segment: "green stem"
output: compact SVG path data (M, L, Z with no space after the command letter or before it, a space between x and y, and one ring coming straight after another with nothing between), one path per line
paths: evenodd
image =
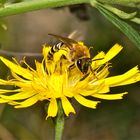
M57 7L65 6L70 5L86 3L90 3L92 1L97 1L95 0L29 0L31 1L26 1L13 4L6 5L8 4L3 5L0 9L0 17L2 17L18 14L27 12L32 11L48 8ZM102 3L111 4L119 4L129 6L139 7L140 5L140 0L96 0Z
M62 102L58 101L58 112L55 122L55 140L62 140L62 136L64 127L64 114L61 103Z
M28 1L12 4L8 5L4 5L4 7L2 8L0 8L0 17L8 16L18 14L27 12L37 10L48 8L57 7L65 6L69 5L78 4L85 3L89 3L89 0L30 0L32 1Z

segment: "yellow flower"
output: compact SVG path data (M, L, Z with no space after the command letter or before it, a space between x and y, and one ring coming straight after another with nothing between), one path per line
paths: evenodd
M12 62L1 56L0 55L0 60L10 69L13 77L12 79L6 80L0 79L0 85L7 86L7 85L16 87L16 89L0 89L0 103L7 103L14 106L16 108L23 108L31 106L39 101L45 100L49 102L48 113L47 117L54 117L57 115L58 109L57 101L60 100L64 111L67 117L71 113L76 113L70 101L71 98L75 99L79 103L84 106L95 109L97 104L101 101L93 100L94 98L110 100L122 99L122 96L128 92L126 92L115 94L109 94L111 87L120 86L134 83L140 80L140 76L139 71L137 66L133 68L125 73L121 75L111 77L107 77L109 73L109 68L111 64L107 63L123 49L119 44L115 44L107 53L101 52L94 57L91 65L94 72L91 72L85 76L75 67L72 70L68 69L70 62L66 59L62 59L61 55L66 55L68 51L60 50L54 54L54 60L48 60L47 55L51 47L49 46L43 46L43 55L44 57L41 63L35 60L36 69L31 68L23 59L23 61L27 68L22 67L14 58L14 62ZM86 97L92 97L89 99Z

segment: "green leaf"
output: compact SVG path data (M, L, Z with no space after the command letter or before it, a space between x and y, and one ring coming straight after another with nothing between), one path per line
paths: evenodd
M127 13L121 10L119 10L119 9L114 7L110 5L105 4L101 4L102 6L103 7L107 10L111 12L116 15L122 19L131 19L135 17L137 13L138 12Z
M111 4L116 5L116 4L129 7L135 7L140 8L140 0L98 0L98 2L105 4Z
M139 50L140 48L140 37L139 33L128 24L117 16L113 14L109 11L100 5L99 6L96 2L96 7L104 16L118 28L134 43L137 47Z
M136 18L132 18L131 21L136 23L139 24L140 24L140 18L134 17Z

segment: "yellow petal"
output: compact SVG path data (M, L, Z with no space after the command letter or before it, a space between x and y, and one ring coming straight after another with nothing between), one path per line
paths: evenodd
M10 80L7 81L7 80L0 79L0 85L14 85L14 83Z
M20 81L24 83L29 82L29 80L27 80L13 72L11 72L12 76L18 81ZM11 82L14 83L16 81L13 82L13 80L8 80L10 81L6 81L10 83Z
M128 93L126 92L122 93L114 94L94 94L91 96L98 98L108 100L115 100L122 99L124 97L122 96Z
M48 114L46 118L47 119L49 117L55 117L57 115L58 109L57 102L55 98L51 98L50 101L50 103L48 107Z
M32 86L33 82L29 81L23 82L17 81L13 81L14 85L21 88L28 90L32 89L33 91L33 84Z
M131 69L125 73L121 75L110 77L105 79L105 83L111 87L117 86L130 84L140 81L140 76L139 71L137 66Z
M108 85L104 85L98 92L99 93L106 93L110 92L110 89Z
M34 95L35 93L32 91L25 91L11 95L5 96L7 95L0 95L0 99L1 98L9 100L19 100L26 99Z
M100 104L100 101L92 101L87 99L80 95L75 95L74 98L81 104L86 107L93 108L94 110L99 102Z
M0 98L0 103L7 103L8 101L9 100L3 99Z
M9 93L20 92L22 90L18 89L13 90L15 89L12 90L0 89L0 94Z
M109 67L107 63L96 75L98 79L102 79L106 78L109 74ZM100 67L99 66L99 68L100 68ZM98 72L98 69L97 70Z
M126 85L135 83L139 81L140 81L140 74L136 74L135 76L131 77L131 78L126 80L122 82L117 85L118 86ZM115 86L116 86L116 85L115 84Z
M94 85L94 82L93 84L89 84L89 86L85 87L87 88L77 90L74 92L78 93L79 91L80 95L86 96L89 96L93 94L95 94L99 92L101 91L99 90L102 90L105 85L104 86L104 82L101 83L97 82L95 83L98 83Z
M7 103L11 105L18 105L19 103L18 102L5 99L0 98L0 103Z
M100 52L94 57L93 58L92 60L101 59L105 57L105 53L102 51ZM95 62L94 60L93 62Z
M67 52L68 51L62 50L60 50L56 53L54 53L53 58L54 62L55 62L59 61L62 55L66 56Z
M21 66L16 64L12 62L7 59L5 59L5 58L0 56L0 60L10 69L12 69L10 70L18 74L27 79L32 79L32 75L31 71L25 68L21 67Z
M36 69L36 70L40 77L42 76L46 76L46 73L44 69L43 64L37 61L35 61Z
M75 115L75 111L73 107L66 97L64 95L62 98L61 96L62 106L67 117L70 113L74 113Z
M47 79L48 81L47 76L47 71L46 73L43 63L44 62L40 63L36 61L35 60L36 68L36 74L33 76L37 78L34 79L37 79L38 77L38 81L41 81L41 83L47 83L48 82Z
M0 85L7 85L7 81L2 79L0 79Z
M97 68L100 64L100 62L103 58L104 60L105 54L102 50L102 52L99 52L95 57L94 56L92 60L93 60L91 65L93 70Z
M104 58L105 59L99 60L97 61L99 61L98 64L100 65L104 64L110 60L114 57L121 51L123 47L121 45L117 44L115 44L107 53Z
M48 54L49 50L50 52L51 46L49 46L43 45L43 52L42 50L44 58L46 58Z
M63 94L64 94L64 96L72 98L73 96L73 91L72 93L71 89L67 89L69 90L65 90Z
M52 98L53 96L54 94L54 97L58 98L62 96L61 95L63 90L63 81L64 75L53 74L53 76L52 74L47 84L51 92L53 93Z
M20 104L14 107L16 108L23 108L31 106L37 102L38 100L38 96L36 95L32 97L31 97L24 101L18 103Z
M45 62L45 66L47 69L47 71L49 75L53 73L55 69L56 63L54 63L54 62L47 59L48 54L51 48L51 46L49 46L43 45L43 54Z

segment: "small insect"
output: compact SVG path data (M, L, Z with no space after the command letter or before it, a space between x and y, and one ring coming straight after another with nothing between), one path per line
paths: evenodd
M61 41L61 42L53 46L50 51L48 55L48 58L52 58L53 54L61 49L66 48L68 48L69 49L68 56L65 57L71 62L73 62L73 64L69 66L69 68L73 68L71 67L76 66L83 74L87 74L87 73L89 70L89 68L92 72L92 68L91 65L92 61L89 50L87 47L82 44L81 44L76 41L72 39L63 37L58 35L50 34L48 34L55 37L59 40Z

